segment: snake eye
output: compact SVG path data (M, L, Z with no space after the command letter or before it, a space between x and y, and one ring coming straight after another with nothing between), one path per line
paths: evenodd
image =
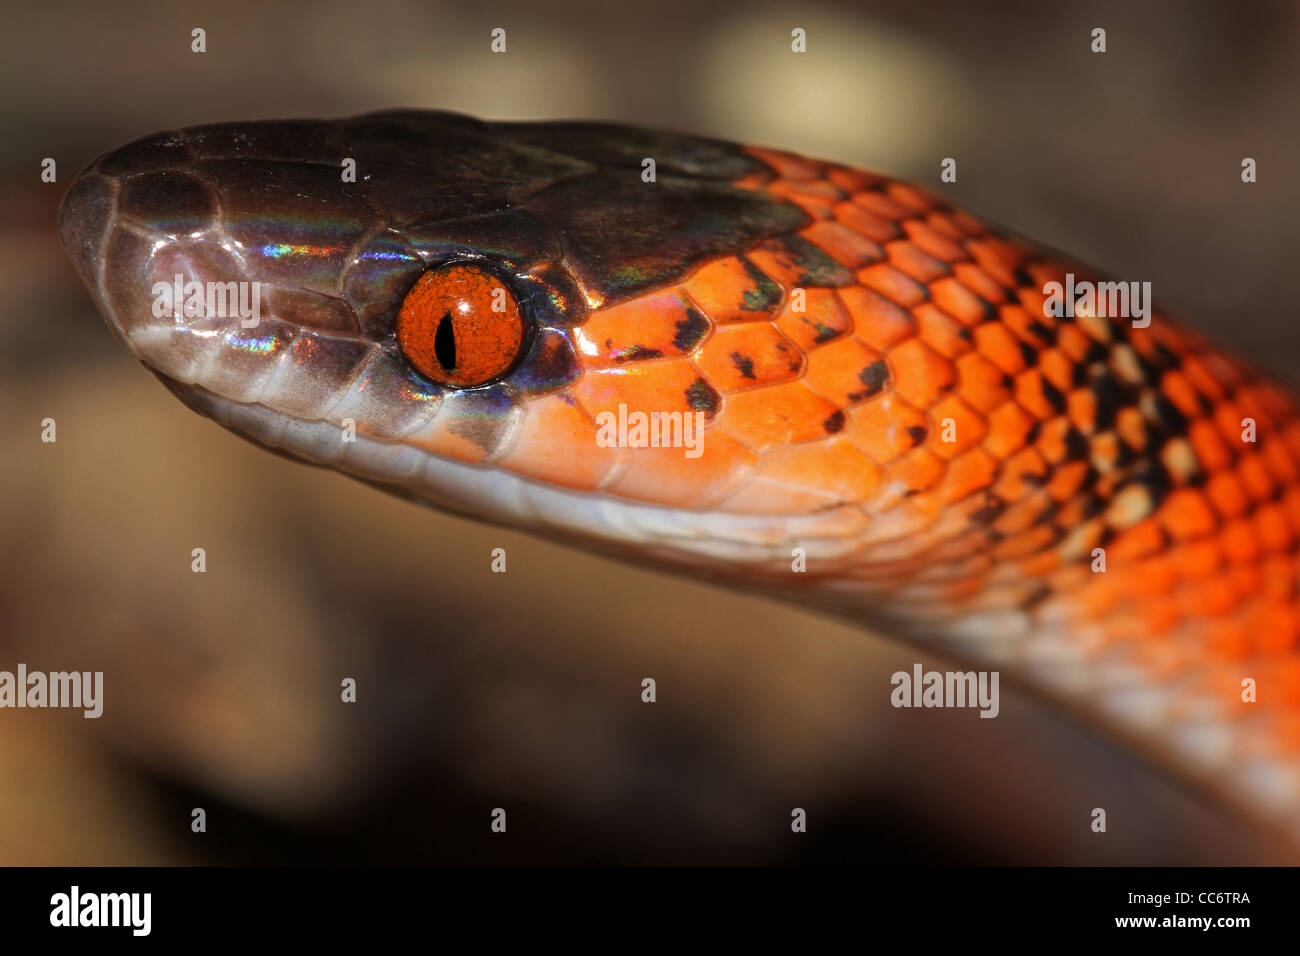
M484 384L506 373L518 359L526 336L524 320L514 296L498 276L472 263L459 262L432 268L421 276L403 300L397 320L397 342L406 359L424 375L442 385L463 389Z

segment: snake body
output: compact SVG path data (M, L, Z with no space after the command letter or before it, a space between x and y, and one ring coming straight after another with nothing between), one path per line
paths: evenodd
M77 178L61 208L60 235L102 312L123 344L193 409L259 444L454 512L750 589L851 618L971 664L997 669L1108 728L1247 814L1295 837L1300 830L1300 606L1297 602L1300 428L1294 397L1156 309L1148 325L1083 307L1063 316L1046 307L1052 282L1099 280L1092 271L982 221L930 191L846 166L709 139L600 123L487 123L445 112L397 111L342 120L225 124L157 134L102 156ZM446 263L468 263L502 277L527 324L526 349L507 373L475 388L444 387L411 366L394 333L403 298L423 273ZM156 316L154 287L179 275L189 282L259 282L263 317L250 329L226 317ZM601 421L636 412L700 416L701 452L599 441Z

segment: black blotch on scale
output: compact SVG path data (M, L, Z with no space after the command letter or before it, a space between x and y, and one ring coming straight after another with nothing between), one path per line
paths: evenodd
M731 352L730 358L742 377L751 380L755 380L753 359L738 352Z
M686 307L686 318L676 323L673 341L674 347L685 353L691 352L709 330L709 322L694 308Z
M704 379L698 379L684 391L688 406L695 411L701 411L711 418L716 414L720 403L720 396Z

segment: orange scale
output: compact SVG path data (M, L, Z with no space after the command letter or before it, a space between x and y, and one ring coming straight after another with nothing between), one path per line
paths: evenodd
M845 416L837 407L813 392L800 381L796 381L737 392L728 396L719 422L728 432L753 450L760 451L772 446L823 438L842 430Z
M1254 597L1260 589L1262 579L1257 566L1253 564L1231 566L1226 573L1234 588L1239 599L1248 600Z
M1048 526L1040 526L1030 528L1018 534L1004 539L993 548L993 553L999 560L1015 560L1028 558L1051 546L1056 534L1055 529Z
M774 448L761 455L757 466L748 480L721 505L722 511L769 514L806 513L842 504L866 501L876 490L885 476L883 470L847 442L836 439L832 441Z
M1203 539L1178 546L1170 553L1170 561L1181 576L1194 580L1210 576L1216 573L1222 565L1222 553L1218 542L1213 539Z
M1067 404L1067 419L1071 425L1085 435L1093 434L1096 420L1097 404L1096 393L1089 389L1083 388L1072 391L1066 396Z
M901 206L918 213L926 212L942 202L935 195L919 187L909 184L891 180L885 187L885 191L892 200Z
M1158 516L1164 526L1175 540L1184 541L1207 537L1217 530L1218 520L1206 497L1198 488L1180 488L1171 492L1161 505Z
M595 490L616 466L620 452L619 448L603 446L597 441L597 427L594 421L570 400L558 395L547 395L528 403L526 426L520 430L516 445L497 463L503 468L555 484L583 490Z
M1284 496L1282 503L1287 517L1293 530L1300 534L1300 488L1292 487Z
M1300 707L1300 658L1291 657L1272 663L1267 668L1267 682L1276 689L1276 698L1286 706ZM1235 694L1240 695L1239 679L1233 689Z
M892 265L901 272L917 282L927 284L950 274L947 266L939 260L927 254L912 242L904 240L896 240L885 244L884 248Z
M1293 413L1293 404L1289 393L1276 386L1269 383L1261 383L1258 392L1261 403L1268 411L1271 424L1278 424L1280 419L1286 419L1291 417Z
M795 312L793 299L775 320L776 327L801 349L806 352L835 339L852 329L853 323L834 290L828 289L809 288L804 290L804 310Z
M1055 282L1065 286L1068 269L1061 263L1055 261L1042 259L1028 262L1023 265L1023 269L1030 278L1029 284L1040 288L1047 284ZM1087 280L1088 276L1077 276L1080 281Z
M1103 526L1101 522L1091 520L1089 516L1089 502L1082 496L1076 496L1061 501L1055 519L1058 526L1065 528L1070 535L1074 535L1082 530L1090 537L1094 532L1098 534ZM1084 550L1091 550L1091 546Z
M1210 370L1198 355L1188 355L1182 357L1181 370L1194 389L1200 394L1213 401L1221 400L1225 393L1224 384L1212 374Z
M943 235L926 222L914 219L903 222L903 229L910 240L921 251L937 260L950 264L965 260L969 261L971 257L962 245L948 236Z
M1138 522L1119 532L1107 547L1108 561L1124 563L1138 560L1160 552L1164 547L1164 540L1158 523L1150 518Z
M1035 368L1026 371L1015 378L1015 401L1039 419L1048 420L1057 414L1054 406L1045 396L1042 374Z
M1212 422L1204 419L1199 419L1192 422L1189 428L1188 436L1194 452L1204 471L1216 471L1229 467L1233 460L1232 455L1218 430Z
M1134 407L1127 407L1121 410L1116 417L1116 432L1125 443L1135 451L1141 452L1145 450L1147 445L1147 431L1146 422L1141 411Z
M998 308L999 320L1008 327L1016 337L1037 349L1044 349L1049 345L1035 329L1035 326L1046 326L1051 329L1057 325L1055 319L1044 317L1027 309L1021 305L1007 304Z
M699 371L685 359L638 364L630 364L615 368L590 370L573 384L572 392L584 409L594 418L602 412L618 414L620 405L625 405L628 412L656 413L663 412L710 411L700 401L701 394L707 397L712 388L701 379Z
M998 497L1006 501L1017 501L1039 491L1041 484L1047 473L1047 466L1036 450L1031 447L1017 452L1003 463L1000 476L993 490Z
M847 194L851 194L879 187L888 180L884 176L849 167L834 165L829 165L826 171L826 177L835 186Z
M1233 400L1225 400L1216 404L1213 415L1214 422L1220 434L1228 446L1239 453L1248 447L1248 443L1243 441L1242 436L1244 429L1241 423L1246 416Z
M1224 554L1228 561L1238 564L1254 562L1260 557L1259 543L1249 518L1234 520L1226 524L1219 533L1219 538Z
M1287 604L1278 604L1265 602L1257 606L1250 614L1248 628L1255 640L1258 651L1266 656L1275 656L1288 653L1295 647L1300 626L1300 620L1294 607Z
M828 182L821 180L810 182L797 182L785 180L778 180L766 188L769 193L785 198L798 205L810 215L820 218L832 218L834 206L846 198L844 194Z
M1039 354L1038 367L1044 378L1062 392L1067 392L1073 387L1073 376L1075 364L1059 350L1055 348L1050 348Z
M888 384L889 376L888 369L881 356L855 339L848 337L816 349L808 355L804 381L812 390L838 406L843 407L875 396Z
M1157 342L1152 334L1151 327L1138 327L1130 324L1127 333L1128 342L1140 356L1150 361L1157 356Z
M825 171L826 165L789 152L758 147L746 146L743 151L771 168L780 178L803 182L820 179Z
M1264 550L1276 552L1289 550L1296 538L1286 519L1285 511L1279 503L1270 502L1260 506L1253 516L1258 537Z
M1118 465L1120 454L1120 444L1118 436L1112 431L1107 431L1102 433L1091 436L1090 447L1090 459L1103 475L1113 474Z
M1091 466L1089 462L1077 461L1058 467L1052 474L1044 488L1052 499L1059 502L1066 501L1078 493L1083 487L1089 475Z
M1219 514L1226 518L1235 518L1244 513L1249 505L1249 500L1234 473L1225 471L1214 475L1209 479L1205 487L1207 496Z
M1066 437L1070 432L1070 421L1066 419L1052 419L1044 423L1040 430L1036 446L1045 461L1051 464L1059 464L1069 456L1069 450L1066 445Z
M996 367L1006 374L1013 376L1020 374L1027 368L1018 339L1001 323L992 322L979 325L973 331L976 349Z
M1158 679L1167 679L1186 666L1186 661L1177 648L1165 641L1138 646L1136 653L1137 663ZM1145 599L1138 609L1148 635L1153 638L1166 635L1178 622L1181 616L1180 606L1175 599L1162 596Z
M945 458L955 458L977 446L984 438L988 431L988 426L983 416L977 412L955 395L949 395L937 403L930 411L930 417L933 423L929 446L935 453ZM946 441L945 436L951 436L952 441Z
M882 352L915 334L916 330L915 320L911 313L879 294L861 286L851 286L834 291L850 316L854 335L872 348Z
M1090 574L1083 591L1072 602L1083 620L1104 620L1111 616L1123 598L1122 584L1116 577L1105 574Z
M1264 404L1260 402L1257 390L1248 384L1243 384L1238 389L1234 397L1244 417L1249 417L1255 420L1257 427L1257 435L1262 435L1266 429L1265 425L1269 421Z
M1074 363L1082 362L1092 346L1092 339L1073 323L1063 323L1058 326L1056 346Z
M888 393L848 411L843 437L875 461L888 462L915 447L927 432L927 420L924 414L895 395Z
M632 361L689 354L711 329L711 324L676 291L671 289L658 292L592 313L575 332L577 351L583 365L589 368L600 368Z
M861 284L876 292L897 305L907 308L911 308L927 300L928 294L925 286L891 264L879 263L859 271L858 278Z
M930 290L932 303L967 326L974 326L990 317L991 304L983 299L957 278L949 276L940 279L931 285ZM1006 296L998 295L999 300Z
M947 208L945 212L952 222L969 238L975 238L987 236L990 230L985 223L964 210L955 208Z
M1194 329L1173 324L1161 313L1153 312L1152 317L1153 321L1147 330L1157 342L1176 354L1185 355L1206 349L1210 344L1206 338Z
M1032 316L1032 321L1036 321L1051 325L1057 321L1055 317L1049 314L1046 305L1046 298L1039 287L1019 287L1015 294L1020 305L1028 315Z
M967 235L952 216L943 211L931 210L925 216L923 221L934 231L941 236L959 244L963 243ZM973 265L969 260L969 254L965 252L964 245L961 245L963 252L962 257L968 265Z
M917 448L902 457L890 467L888 474L891 485L901 484L908 492L914 493L924 491L937 485L943 478L946 471L946 463L925 448Z
M669 447L639 447L626 450L627 465L604 490L611 494L670 507L697 509L709 507L741 484L757 462L757 456L716 427L704 430L697 459L685 457L689 449Z
M966 534L957 534L945 540L929 552L932 559L928 570L932 572L930 579L956 578L989 573L993 568L993 562L980 553L987 543L987 535L980 529L970 529ZM983 498L962 504L957 510L969 512L982 506ZM944 505L937 499L936 513L944 511ZM935 529L942 532L942 525Z
M997 474L998 462L984 450L976 448L951 459L939 490L940 497L946 505L958 502L990 486ZM943 446L938 449L942 452Z
M896 514L903 516L902 523L907 530L903 533L909 557L901 561L892 563L891 568L895 573L898 587L910 584L921 584L917 590L931 590L938 586L935 579L942 580L952 569L946 566L941 573L933 573L942 551L953 544L952 538L942 532L941 523L944 506L937 493L938 481L925 490L912 489L891 477L868 506L876 514L897 509Z
M707 317L717 323L771 318L780 307L784 295L781 287L744 257L735 256L713 260L700 268L681 286Z
M1117 471L1100 475L1096 480L1093 491L1100 500L1109 500L1115 496L1125 478L1125 472Z
M834 210L835 220L847 228L876 243L883 243L904 236L899 224L890 219L876 215L853 201L847 201L837 205Z
M893 373L894 391L907 401L918 408L927 409L942 395L954 387L956 383L956 374L952 363L916 339L911 339L890 350L887 355Z
M720 327L695 356L694 361L714 388L724 392L789 380L800 375L803 368L804 356L800 349L769 323L742 323Z
M1274 492L1275 484L1260 455L1252 455L1241 460L1238 469L1238 474L1247 492L1257 501L1264 501L1270 498Z
M857 204L875 215L898 222L913 217L913 212L890 198L883 192L875 190L853 194L851 201Z
M1010 400L1011 392L1007 387L1003 373L978 352L972 351L956 359L955 363L961 397L978 410L987 414L1001 407Z
M1270 474L1279 484L1290 484L1300 478L1300 473L1295 460L1291 455L1283 441L1275 440L1263 444L1260 453Z
M1009 289L1014 289L1020 285L1015 274L1025 257L1023 252L1014 245L997 237L988 236L980 238L967 240L966 247L978 265L991 275L1001 285Z
M931 348L946 358L954 359L972 350L973 346L966 336L970 333L953 318L929 301L914 308L912 312L917 322L919 338Z
M1289 553L1281 555L1273 555L1265 559L1260 568L1262 583L1261 593L1265 598L1279 602L1289 602L1295 597L1297 587L1295 560Z
M1235 661L1244 659L1250 652L1250 639L1241 623L1229 621L1217 624L1210 631L1206 643L1207 650L1217 659ZM1239 701L1241 688L1238 678L1233 695ZM1228 609L1215 616L1221 616L1231 609L1231 604Z
M969 600L977 598L982 592L985 586L983 578L979 576L973 576L952 580L941 585L943 594L942 600L945 605L952 606L964 603Z
M805 283L811 286L816 280L809 275L808 268L796 260L790 249L777 241L769 241L749 251L746 256L752 263L777 284L787 289L801 287ZM834 283L822 282L817 285L825 285Z
M1249 376L1243 365L1222 353L1214 352L1207 352L1202 355L1207 364L1221 381L1232 387L1240 386Z
M989 415L987 432L984 444L986 449L998 459L1005 459L1026 446L1030 432L1038 421L1014 403L1006 403L997 408Z
M1059 552L1052 550L1046 550L1037 554L1029 556L1026 560L1022 561L1020 569L1022 574L1032 577L1048 577L1061 566L1061 556Z
M838 222L819 220L798 233L838 262L852 269L859 269L884 258L885 254L880 245Z

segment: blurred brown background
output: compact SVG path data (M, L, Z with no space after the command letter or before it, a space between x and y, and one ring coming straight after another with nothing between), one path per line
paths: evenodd
M345 114L398 105L448 108L495 118L602 118L726 136L889 170L934 185L940 157L958 158L957 198L977 211L1122 276L1153 281L1157 299L1295 385L1300 236L1299 9L1293 3L871 4L515 2L234 3L10 3L0 47L4 136L0 138L0 668L104 670L106 714L97 722L63 711L0 711L0 863L493 862L1253 863L1285 860L1278 848L1066 720L1005 691L996 722L965 712L891 710L887 674L916 660L943 662L824 619L415 508L345 479L269 456L186 411L112 341L56 242L55 206L77 169L98 153L155 130L218 120ZM1258 159L1260 183L1239 183L1241 157ZM1088 811L1107 807L1110 833L1090 833ZM489 551L508 548L509 573L489 574ZM809 810L810 833L789 833L793 806ZM338 702L342 677L358 678L359 703ZM507 29L508 54L488 53L489 30ZM508 809L508 835L489 834L489 812ZM193 806L208 809L209 833L189 832ZM1089 31L1107 29L1109 53L1089 53ZM639 702L642 677L657 678L659 703ZM788 52L794 26L808 30L808 54ZM207 548L208 574L190 573L190 550ZM39 162L57 159L59 183L40 184ZM44 417L58 420L58 444L39 442ZM189 52L194 26L207 29L207 54Z

